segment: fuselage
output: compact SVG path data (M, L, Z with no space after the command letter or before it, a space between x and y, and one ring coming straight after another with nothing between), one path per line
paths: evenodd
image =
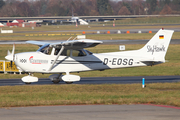
M37 51L38 52L28 52L15 54L15 63L18 68L22 71L28 72L53 73L58 73L73 72L77 72L95 70L101 70L117 68L133 67L140 66L144 66L151 65L151 63L144 63L139 60L143 58L139 56L134 54L135 52L132 51L128 53L127 51L125 52L104 53L95 54L85 50L80 50L78 51L85 53L82 55L73 55L73 51L70 51L69 55L63 56L65 55L61 55L56 62L51 70L49 72L49 69L53 62L56 57L56 55L52 54L45 54L41 52Z

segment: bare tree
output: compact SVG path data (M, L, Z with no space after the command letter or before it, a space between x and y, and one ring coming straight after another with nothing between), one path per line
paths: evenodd
M129 10L128 10L126 6L124 6L119 10L118 15L130 15L131 14Z
M172 9L166 4L163 8L161 12L160 13L161 15L170 14L172 13Z
M22 2L17 5L18 13L20 16L24 16L27 17L32 16L32 12L30 8L29 2Z

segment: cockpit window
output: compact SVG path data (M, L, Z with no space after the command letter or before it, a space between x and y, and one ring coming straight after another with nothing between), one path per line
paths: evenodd
M42 52L42 53L50 55L52 50L52 47L49 47L49 44L46 44L42 46L36 51Z

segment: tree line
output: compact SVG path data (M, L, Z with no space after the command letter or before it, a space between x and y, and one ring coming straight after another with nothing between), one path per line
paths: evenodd
M157 14L155 15L161 14L159 15L170 14L180 14L180 0L145 0L147 1L141 0L124 0L117 2L118 1L108 0L4 0L0 0L0 16L3 17L26 17L47 16L71 16L72 14L75 16L88 16L109 15L150 15Z

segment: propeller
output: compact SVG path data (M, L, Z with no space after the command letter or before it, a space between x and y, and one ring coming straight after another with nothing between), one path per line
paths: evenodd
M10 61L14 61L14 54L15 48L15 44L13 44L12 54L8 49L7 56L5 56L5 60L6 59Z

